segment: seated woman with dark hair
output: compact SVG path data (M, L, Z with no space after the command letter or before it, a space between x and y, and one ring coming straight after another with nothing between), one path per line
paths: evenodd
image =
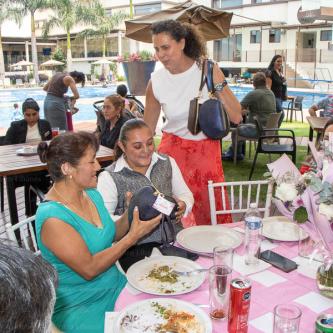
M134 218L130 228L126 215L115 223L110 217L104 205L103 199L96 189L97 181L96 173L101 169L95 155L99 147L96 137L92 134L85 132L66 133L54 138L49 145L45 142L40 143L38 150L41 161L47 164L50 175L54 182L46 197L48 199L39 205L36 216L37 241L43 257L55 267L58 273L59 285L56 291L57 295L53 317L53 321L58 328L67 333L79 333L86 332L103 333L105 312L113 311L115 302L119 294L126 284L126 277L120 273L115 264L118 259L130 247L159 224L161 215L149 221L140 222L138 209L134 210Z
M114 149L115 145L118 140L121 127L126 121L134 117L131 112L125 109L125 101L119 94L115 94L105 97L103 107L103 115L105 119L105 123L102 127L101 138L100 136L101 145Z
M27 98L22 105L22 108L24 119L12 122L6 134L3 145L26 143L37 143L43 140L50 140L52 137L51 127L48 121L39 118L39 111L40 109L38 104L33 98ZM30 216L34 214L36 210L36 197L35 193L28 193L30 184L44 192L46 192L50 184L50 180L46 171L38 171L40 172L28 173L12 177L15 188L16 187L25 186L25 199L26 215Z
M24 119L17 121L12 122L7 132L4 140L4 144L9 144L28 143L36 141L46 140L50 140L52 137L51 127L49 121L39 118L39 111L40 109L38 104L35 100L31 98L27 98L22 105L22 110L24 117Z
M156 153L152 131L144 121L139 119L133 119L126 122L123 126L120 131L119 141L116 148L116 161L98 176L98 189L102 195L107 209L111 215L115 220L127 215L127 204L130 194L133 194L146 185L151 185L159 191L168 196L174 197L178 205L178 209L176 213L176 220L173 221L176 231L182 229L181 219L191 211L194 201L193 195L186 184L179 168L174 159L166 155ZM121 263L123 268L126 269L129 263L122 259ZM132 257L136 250L134 248L129 251ZM139 247L137 253L142 252Z

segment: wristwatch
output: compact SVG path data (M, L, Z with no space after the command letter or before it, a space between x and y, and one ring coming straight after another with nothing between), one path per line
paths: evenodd
M216 84L214 86L215 91L217 91L222 92L224 88L228 83L225 79L224 81Z

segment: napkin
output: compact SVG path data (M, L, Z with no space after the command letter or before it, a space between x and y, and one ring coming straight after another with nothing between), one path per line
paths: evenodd
M272 266L271 265L261 260L259 260L258 264L254 265L246 265L245 262L245 256L241 256L235 253L234 252L233 263L233 268L234 270L242 275L248 275L253 274L267 269Z
M119 313L120 312L107 312L106 311L105 316L104 333L113 333L113 325L116 318Z
M316 279L316 274L319 267L320 266L322 265L322 262L315 261L308 258L302 257L296 257L292 259L298 264L297 272L302 275L303 275L312 279Z

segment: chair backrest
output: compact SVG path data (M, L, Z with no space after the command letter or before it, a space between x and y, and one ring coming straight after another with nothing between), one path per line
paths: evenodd
M270 215L273 187L273 183L269 180L258 180L254 181L241 181L227 182L213 183L213 181L208 181L208 186L211 220L211 224L217 224L217 215L233 214L237 215L238 220L243 219L239 215L244 215L248 209L251 203L256 203L259 211L264 213L262 217L267 217Z
M302 104L304 97L305 96L296 96L295 100L294 101L294 108L297 109L301 110L302 108Z
M35 232L35 230L33 224L35 221L35 215L28 218L13 225L11 223L7 223L5 226L7 235L9 239L24 248L32 251L39 255L40 252L38 248ZM21 245L17 238L15 234L15 230L19 230L21 239Z
M269 129L273 128L277 128L280 126L278 126L281 115L281 113L272 113L269 115L269 119L268 117L265 128Z

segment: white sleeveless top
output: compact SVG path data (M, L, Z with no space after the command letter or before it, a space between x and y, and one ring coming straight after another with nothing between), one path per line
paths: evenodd
M166 117L166 121L162 127L162 131L173 134L185 139L197 141L208 138L201 132L196 135L192 135L189 131L187 127L190 101L194 98L198 96L201 76L201 70L197 65L195 61L194 64L185 72L178 74L171 74L167 69L163 68L151 74L152 89L155 97L159 102ZM208 92L206 84L203 89L203 96L202 101L208 100Z

